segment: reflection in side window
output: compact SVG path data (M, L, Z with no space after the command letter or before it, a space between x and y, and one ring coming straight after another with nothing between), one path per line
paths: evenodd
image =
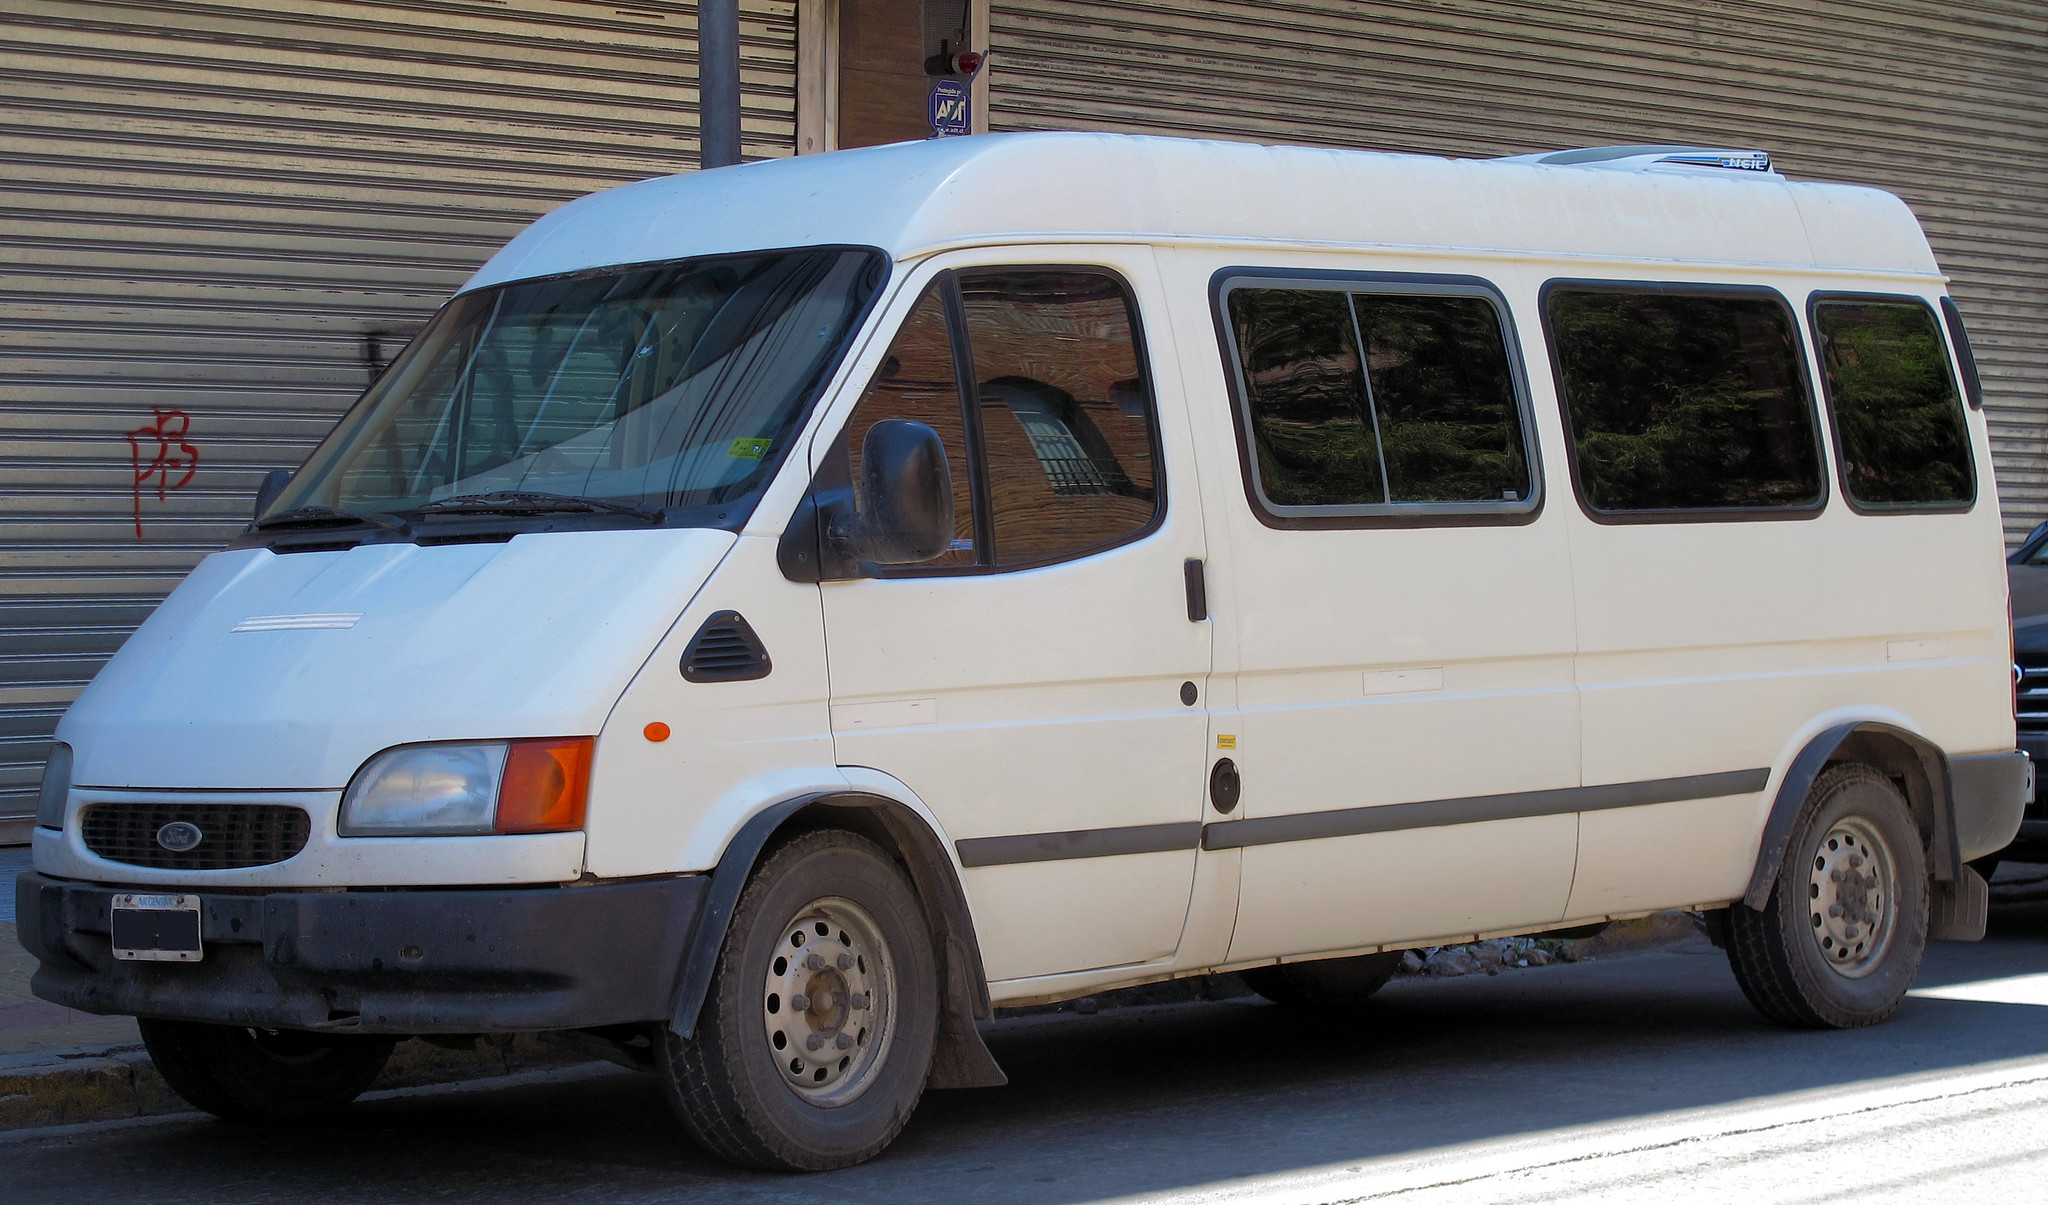
M1588 507L1605 512L1811 508L1824 497L1816 432L1791 315L1775 296L1718 293L1702 295L1613 288L1558 288L1547 296L1547 315L1564 398L1579 489Z
M1228 305L1239 358L1260 487L1272 506L1365 508L1425 504L1521 503L1530 496L1530 475L1514 377L1500 317L1486 297L1449 293L1406 294L1242 287L1230 291Z
M1024 565L1069 557L1119 542L1147 528L1157 512L1152 404L1139 362L1130 303L1116 279L1099 273L1039 269L973 273L960 277L959 288L973 363L994 556L998 565Z
M1864 509L1906 509L1966 505L1974 499L1974 482L1964 410L1932 310L1922 303L1892 299L1829 298L1814 305L1813 318L1821 350L1825 385L1839 441L1844 488L1851 501Z
M935 566L975 565L975 508L971 485L969 449L946 310L945 290L941 283L929 289L898 333L876 375L847 424L843 444L849 458L849 482L860 481L862 445L869 428L882 419L908 419L934 428L945 446L953 484L955 512L955 537L951 551L924 565Z

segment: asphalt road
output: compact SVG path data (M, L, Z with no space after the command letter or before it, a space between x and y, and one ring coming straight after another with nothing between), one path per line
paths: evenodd
M346 1120L310 1131L264 1131L185 1117L0 1135L0 1198L8 1202L555 1202L1088 1202L1112 1199L1239 1202L1450 1201L1811 1201L2048 1200L2048 900L1997 909L1990 941L1934 945L1916 992L1888 1025L1840 1034L1778 1030L1750 1011L1719 953L1707 947L1458 979L1400 981L1353 1016L1314 1020L1262 1002L1229 1001L1000 1022L990 1042L1013 1080L1005 1089L930 1094L897 1148L869 1166L807 1178L731 1172L696 1152L675 1128L651 1079L620 1070L558 1072L521 1082L366 1098Z

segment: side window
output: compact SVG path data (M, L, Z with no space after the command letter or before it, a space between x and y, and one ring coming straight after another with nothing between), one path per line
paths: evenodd
M1817 509L1824 497L1815 419L1791 313L1774 293L1698 293L1606 287L1563 286L1549 289L1545 307L1574 458L1574 475L1584 503L1598 513Z
M1530 462L1519 394L1504 325L1493 300L1475 290L1353 291L1331 286L1286 288L1246 284L1228 289L1227 306L1240 372L1247 432L1260 493L1271 508L1330 508L1333 514L1436 512L1451 515L1526 509L1533 495Z
M1336 290L1240 288L1229 293L1229 307L1240 363L1258 475L1265 499L1277 506L1350 506L1384 504L1387 497L1377 433L1371 419L1348 295Z
M1004 270L944 275L930 287L902 328L840 437L849 481L859 481L861 444L869 427L883 418L910 419L934 427L945 444L955 492L956 534L951 551L939 558L889 573L1027 566L1077 556L1124 541L1148 529L1159 512L1154 405L1141 363L1133 306L1118 279L1105 273L1065 268ZM961 374L955 347L967 357L971 373Z
M1924 303L1902 299L1827 295L1813 302L1813 323L1838 444L1844 492L1859 509L1898 510L1967 506L1974 500L1975 486L1964 411L1935 315Z
M895 338L883 362L847 424L843 440L848 456L849 481L860 481L862 444L868 429L880 420L894 418L914 420L932 427L944 442L952 476L955 504L955 537L952 550L926 566L976 565L976 508L971 476L970 441L966 430L947 309L946 282L942 281L929 288Z
M1085 271L1032 269L963 274L958 283L972 365L994 564L1010 566L1047 562L1120 542L1148 528L1157 513L1153 406L1139 358L1131 303L1115 277Z
M1378 425L1385 464L1389 501L1396 503L1518 501L1529 496L1529 477L1515 387L1499 318L1488 300L1474 296L1406 296L1356 293L1352 298L1366 355L1369 393Z

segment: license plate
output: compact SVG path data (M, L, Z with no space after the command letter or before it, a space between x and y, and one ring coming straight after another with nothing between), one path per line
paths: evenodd
M118 894L112 897L111 918L112 955L118 960L198 962L202 958L200 901L198 896L161 894Z

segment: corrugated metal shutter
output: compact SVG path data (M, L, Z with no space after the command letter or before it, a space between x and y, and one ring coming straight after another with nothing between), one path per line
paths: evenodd
M1196 0L1186 3L991 0L991 129L1096 129L1485 156L1582 145L1669 142L1764 147L1791 176L1876 185L1903 196L1920 216L1969 321L1984 375L2007 531L2014 540L2048 515L2048 7L2036 0L1642 0L1626 5L1484 0L1402 3L1373 0Z
M592 189L696 165L695 4L655 0L388 0L379 4L259 0L10 1L0 25L0 423L0 840L20 837L45 749L57 716L113 650L189 567L245 524L254 488L267 469L294 466L444 295L531 217ZM744 126L749 158L792 154L795 98L795 0L743 0Z

